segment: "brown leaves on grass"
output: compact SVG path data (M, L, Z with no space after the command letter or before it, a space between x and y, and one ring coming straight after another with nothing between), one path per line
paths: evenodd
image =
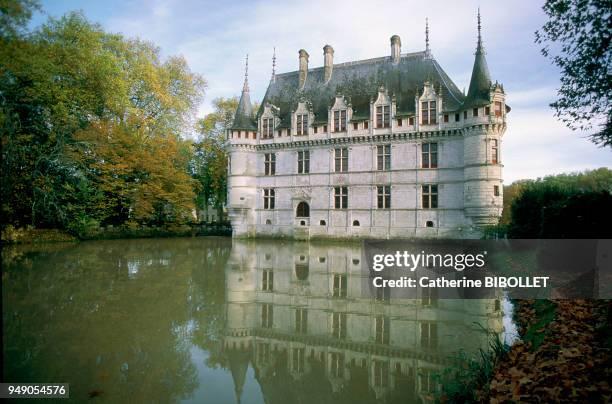
M607 302L588 300L560 300L555 302L557 306L554 320L543 326L539 325L533 300L518 301L519 328L522 336L531 328L537 324L536 334L543 334L543 341L537 346L529 342L520 342L514 345L506 357L498 365L487 392L481 391L478 395L483 402L488 401L492 403L513 402L609 402L612 396L610 385L612 378L610 351L599 337L597 328L604 320Z

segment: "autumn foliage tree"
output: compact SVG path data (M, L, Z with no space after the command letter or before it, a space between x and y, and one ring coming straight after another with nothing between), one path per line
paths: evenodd
M0 53L0 121L2 148L2 224L27 225L72 229L83 224L121 224L129 221L143 223L183 220L192 213L197 185L189 175L188 166L192 145L183 139L185 134L193 131L196 110L206 84L201 77L191 71L182 57L161 58L159 48L148 42L105 32L100 25L91 23L80 13L70 13L58 19L51 18L40 27L30 32L26 30L28 17L37 5L34 1L3 0L2 7L12 10L12 17L3 14Z

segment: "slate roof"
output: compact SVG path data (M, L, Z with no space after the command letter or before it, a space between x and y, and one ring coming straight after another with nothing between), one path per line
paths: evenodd
M230 129L235 130L257 130L257 126L253 116L252 104L251 104L249 92L247 85L245 84L234 118L233 123Z
M476 52L468 93L465 101L464 108L470 108L481 107L490 104L490 94L492 83L489 71L481 41L479 40Z
M327 123L328 108L332 106L337 93L348 99L353 109L353 121L369 119L369 110L370 100L376 98L378 90L382 84L388 91L390 96L396 96L397 115L415 114L415 94L423 89L423 84L428 81L434 84L436 91L442 90L443 105L441 111L456 111L462 108L465 97L436 61L425 52L415 52L402 55L398 64L394 64L389 56L333 65L332 78L326 84L323 79L324 67L309 69L303 90L299 92L299 71L279 74L270 82L257 116L262 113L265 105L269 103L279 108L281 121L279 127L285 128L290 126L290 113L296 109L299 100L304 99L311 104L315 117L315 124Z

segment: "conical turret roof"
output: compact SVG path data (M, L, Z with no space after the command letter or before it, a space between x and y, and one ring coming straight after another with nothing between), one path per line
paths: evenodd
M238 107L237 108L232 125L230 129L237 130L256 130L257 127L253 118L253 111L249 93L248 76L248 56L247 54L245 73L245 78L242 92Z
M490 92L492 83L485 55L484 48L482 44L481 33L480 12L478 12L478 39L476 52L468 93L464 105L465 108L478 107L486 105L490 103Z

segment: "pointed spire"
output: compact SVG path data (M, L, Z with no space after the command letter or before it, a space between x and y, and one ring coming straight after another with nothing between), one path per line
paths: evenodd
M243 92L249 92L248 79L248 59L249 55L247 53L246 57L245 70L245 76L243 88Z
M464 106L466 108L483 106L489 103L491 83L492 83L485 55L484 49L482 45L481 22L480 9L478 9L477 20L478 37L477 42L477 46L470 84Z
M276 77L275 73L276 67L276 60L275 47L273 48L272 67L272 74L271 81L274 82L276 81Z
M481 20L480 7L478 7L477 20L478 39L477 42L477 48L476 52L484 53L484 49L482 44L481 27Z
M428 56L430 53L430 49L429 34L429 30L428 19L426 16L426 22L425 37L426 47L425 51Z
M250 100L248 80L248 53L246 56L245 71L244 82L239 104L236 111L231 129L256 130L256 126L253 120L253 112Z

